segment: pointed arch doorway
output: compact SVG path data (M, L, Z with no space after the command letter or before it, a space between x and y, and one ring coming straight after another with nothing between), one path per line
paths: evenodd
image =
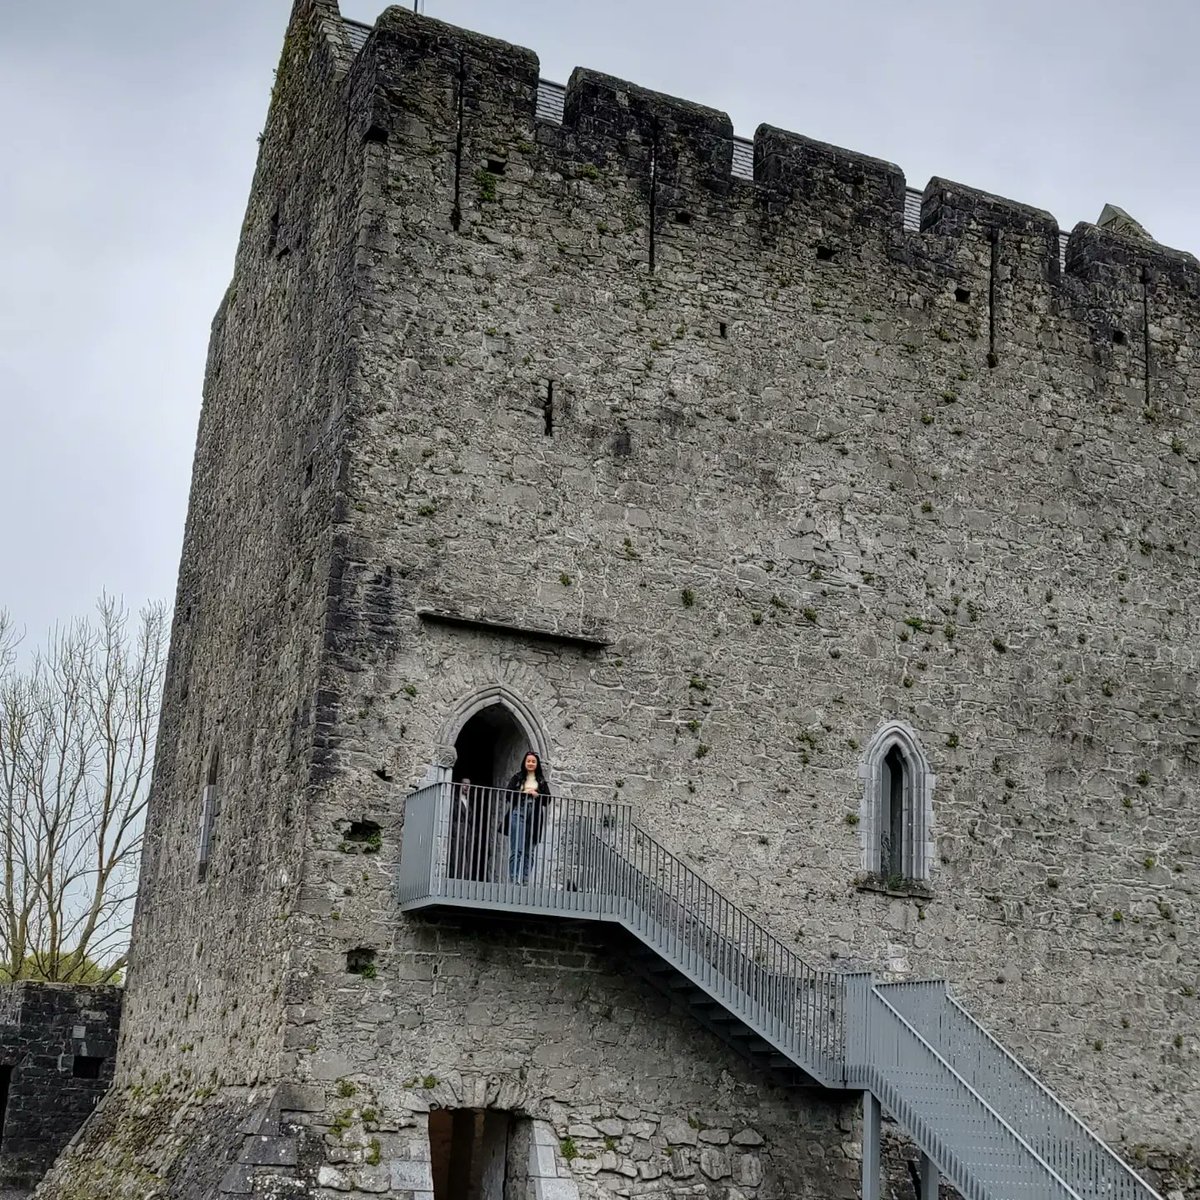
M531 748L546 765L548 761L548 746L540 722L529 705L503 684L492 684L464 699L451 715L443 728L442 744L453 749L454 766L449 773L456 782L468 777L476 786L502 787L518 769L521 756Z
M447 748L453 747L453 766L443 775L457 785L469 781L470 788L456 789L449 844L451 876L473 881L494 882L505 876L509 867L508 824L509 797L502 790L517 771L527 751L531 749L545 762L545 738L531 709L500 685L492 685L466 700L446 725ZM536 846L537 832L531 835Z
M530 737L512 711L500 700L474 713L463 724L454 743L456 755L453 776L455 783L467 778L477 787L502 788L518 769L522 756L530 747Z

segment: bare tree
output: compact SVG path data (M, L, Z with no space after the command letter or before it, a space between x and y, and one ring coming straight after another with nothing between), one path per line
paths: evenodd
M54 631L27 670L15 670L17 640L6 614L0 616L0 979L34 978L72 982L106 982L119 978L124 965L159 711L168 623L164 605L145 607L132 629L125 607L107 596L100 598L96 620L82 620Z

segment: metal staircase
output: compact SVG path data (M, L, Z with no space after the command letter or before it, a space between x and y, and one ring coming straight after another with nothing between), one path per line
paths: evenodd
M943 981L882 985L870 975L813 968L635 824L629 805L521 795L491 789L463 790L442 782L407 796L398 891L403 910L462 907L618 923L643 945L645 967L666 989L683 991L698 1016L723 1039L787 1082L861 1091L864 1096L864 1200L879 1196L879 1123L881 1105L922 1151L922 1200L936 1198L939 1173L968 1200L1161 1200L1149 1186L1026 1070L951 997Z

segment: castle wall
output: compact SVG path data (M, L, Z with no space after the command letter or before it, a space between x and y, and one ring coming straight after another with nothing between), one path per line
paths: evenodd
M288 916L298 886L330 551L330 524L340 460L339 428L352 334L347 283L352 274L353 195L342 150L343 104L338 82L346 52L334 6L300 5L285 42L230 288L214 321L182 559L158 752L143 861L119 1074L120 1084L246 1085L276 1077L289 957ZM197 852L202 790L212 771L218 801L207 872L199 877Z
M840 1196L853 1189L853 1099L781 1092L637 979L618 940L586 927L402 917L394 897L405 793L448 755L470 698L499 691L535 715L560 793L627 800L652 832L814 964L867 965L899 977L944 974L986 1022L1101 1132L1149 1155L1188 1155L1200 1087L1196 1042L1196 678L1194 568L1198 271L1189 257L1080 226L1060 266L1057 227L1046 214L937 179L926 189L920 233L903 230L904 177L889 165L764 126L755 137L755 181L732 179L729 119L585 70L572 76L561 127L534 120L538 65L533 54L391 8L352 64L330 0L302 0L286 44L232 287L214 326L139 907L118 1093L98 1115L43 1197L398 1194L429 1200L429 1106L502 1108L524 1121L534 1200L672 1191L696 1196ZM933 775L931 878L918 889L863 879L863 758L885 721L911 727ZM207 879L194 879L199 791L219 745L222 805ZM347 836L364 820L381 826L380 845ZM350 973L350 951L374 953L370 971ZM473 619L474 629L427 620L430 611Z
M331 1097L324 1111L305 1119L306 1129L332 1126L337 1144L327 1186L366 1195L386 1176L398 1190L430 1188L423 1164L430 1150L422 1124L430 1108L488 1108L546 1124L552 1134L563 1184L584 1200L626 1193L676 1191L723 1198L736 1188L744 1196L849 1197L857 1194L855 1098L782 1087L717 1040L677 1001L674 1005L631 967L631 942L595 928L529 920L486 920L469 915L399 930L378 958L375 979L347 975L335 952L317 960L308 1021L292 1030L302 1078Z
M333 970L353 944L380 949L379 1002L413 1026L405 1045L423 1045L441 1010L409 1011L413 984L402 965L423 936L420 921L397 920L387 892L401 834L401 795L442 751L463 698L501 682L539 714L553 749L552 779L566 793L628 799L655 834L813 961L868 965L900 976L944 974L988 1025L1113 1142L1186 1151L1200 1091L1196 1044L1196 622L1194 576L1198 273L1191 258L1080 226L1060 268L1057 227L1046 214L936 179L926 191L921 233L902 230L903 177L896 168L764 126L755 137L756 182L731 179L727 118L585 71L572 76L562 128L533 121L536 62L526 53L390 11L354 70L373 72L365 186L373 193L359 424L347 478L346 539L334 643L337 745L311 827L315 875L304 924L316 967L294 1068L305 1076L347 1036ZM930 893L892 894L861 881L861 756L886 719L912 726L935 772ZM421 608L610 639L602 652L434 625L415 616ZM337 823L366 816L384 824L384 851L368 878L337 846ZM467 1049L443 1042L442 1070Z
M122 995L120 987L36 983L27 981L0 986L0 1123L0 1186L33 1187L82 1124L112 1081Z

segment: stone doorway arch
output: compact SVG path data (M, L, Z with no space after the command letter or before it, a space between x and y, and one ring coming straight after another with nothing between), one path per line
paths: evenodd
M439 757L442 778L460 780L465 776L470 777L475 785L501 787L517 769L522 755L531 748L544 763L549 761L547 741L543 728L532 709L525 701L503 685L495 684L479 690L460 703L445 724L441 739L444 751Z

